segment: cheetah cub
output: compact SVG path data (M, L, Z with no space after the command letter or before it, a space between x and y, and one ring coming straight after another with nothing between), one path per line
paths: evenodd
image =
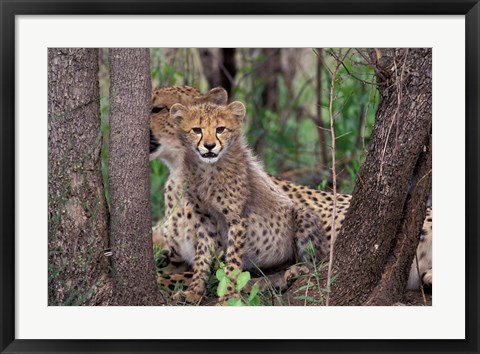
M326 254L326 239L321 222L309 209L298 206L271 180L246 144L241 128L245 117L245 106L239 101L222 106L207 103L186 107L180 104L172 105L170 112L171 118L177 126L177 132L184 149L183 171L187 204L191 209L191 213L186 216L192 221L186 231L198 240L193 266L194 275L185 297L190 301L200 298L205 290L205 283L209 273L210 263L207 259L210 250L215 248L215 241L203 227L205 218L211 218L215 223L225 246L225 257L227 275L232 278L242 270L273 267L288 262L300 261L307 257L307 246L311 240L318 260ZM229 286L226 297L233 297L233 289Z

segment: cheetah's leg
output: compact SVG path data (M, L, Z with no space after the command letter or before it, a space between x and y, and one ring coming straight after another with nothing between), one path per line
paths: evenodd
M192 215L191 222L187 223L186 231L190 234L195 234L197 243L195 249L195 255L193 263L193 276L190 284L185 292L179 292L173 296L178 300L184 298L186 302L196 302L201 299L205 291L205 285L209 277L212 259L212 255L215 251L216 228L209 219L202 215L197 211L191 211ZM193 230L190 228L193 223Z
M219 304L223 304L227 299L237 297L237 295L234 290L233 285L236 279L243 269L243 263L244 249L247 233L247 225L246 220L238 215L232 216L228 219L228 242L225 260L227 269L226 270L226 275L233 281L228 283L226 294L219 299Z
M191 282L194 272L182 272L180 273L171 273L173 274L163 273L157 276L157 283L162 287L171 291L174 291L182 287L188 287Z
M297 207L295 210L295 233L294 237L296 249L296 255L297 261L307 261L309 257L308 246L311 243L314 247L315 257L317 261L324 257L327 254L328 244L323 226L321 222L309 208Z
M182 257L177 253L176 248L179 246L173 237L168 235L174 235L172 227L168 227L167 223L160 227L155 228L153 234L154 244L156 243L160 249L160 254L157 260L156 266L160 269L160 276L166 278L172 274L183 273L190 270L188 265Z

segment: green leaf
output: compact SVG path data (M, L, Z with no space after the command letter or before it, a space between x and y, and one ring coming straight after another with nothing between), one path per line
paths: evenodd
M226 292L227 288L227 278L225 277L223 277L220 281L217 288L217 296L220 297L224 296Z
M251 290L249 297L249 302L250 302L254 299L257 294L259 290L258 285L256 284L254 284Z
M295 297L295 299L300 300L306 300L311 302L315 302L319 301L314 298L310 296L302 296L304 295Z
M216 271L216 278L220 281L226 277L226 273L225 273L224 269L221 269L221 268Z
M240 270L236 269L234 269L231 274L232 278L233 277L237 276L240 272Z
M248 272L242 272L238 277L236 283L236 287L239 291L247 284L250 279L250 273Z
M244 306L244 305L241 299L237 298L227 299L227 304L230 306Z
M338 273L334 274L333 276L331 276L330 280L330 284L331 284L336 280L340 273Z
M260 304L260 300L259 296L255 296L253 299L249 300L249 306L259 306Z
M303 291L307 289L307 288L311 288L314 284L312 282L308 282L307 284L300 287L293 292L296 293L301 292Z

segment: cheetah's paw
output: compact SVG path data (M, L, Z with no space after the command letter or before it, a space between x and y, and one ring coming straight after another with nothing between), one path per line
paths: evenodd
M286 271L284 277L285 281L289 282L290 281L299 277L306 274L310 273L310 270L308 266L304 265L300 266L293 266Z
M431 269L424 273L422 277L422 282L423 284L428 286L432 286L432 280L433 282L432 275L432 271Z
M180 302L194 303L199 302L202 298L202 294L198 292L191 290L188 290L184 291L179 291L174 294L173 297L174 300Z

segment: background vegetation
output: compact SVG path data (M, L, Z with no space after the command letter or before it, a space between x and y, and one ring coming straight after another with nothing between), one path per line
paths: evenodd
M234 71L225 62L225 55L219 48L159 48L151 50L151 73L153 86L189 85L206 92L213 86L212 71L222 74L228 80L222 86L230 86L230 100L239 100L245 103L247 108L247 122L245 130L249 143L263 161L268 173L319 189L330 189L332 185L330 170L331 166L330 133L322 127L329 127L329 90L332 71L339 58L342 62L336 77L333 110L335 115L337 187L340 193L352 193L356 174L363 160L365 147L368 143L378 102L378 94L374 84L374 71L366 62L366 51L353 49L316 48L278 49L249 48L229 49L230 60L234 60ZM160 161L151 161L151 186L152 222L155 223L163 217L164 207L162 190L168 176L168 168ZM102 50L100 57L100 83L102 130L104 138L104 146L102 150L102 169L106 179L106 169L108 134L108 75L107 50ZM107 189L107 203L109 198Z

